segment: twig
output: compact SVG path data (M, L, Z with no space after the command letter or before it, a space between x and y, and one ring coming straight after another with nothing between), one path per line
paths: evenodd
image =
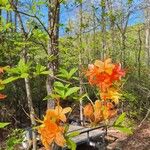
M146 115L145 115L144 119L143 119L138 127L142 127L141 126L143 123L148 117L150 113L150 108L149 108Z

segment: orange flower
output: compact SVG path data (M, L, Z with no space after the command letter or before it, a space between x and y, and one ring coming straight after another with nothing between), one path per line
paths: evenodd
M102 101L98 100L96 100L94 106L94 115L95 119L94 122L97 123L103 120L102 109L102 104L103 106Z
M120 78L125 76L125 72L122 68L121 70L121 64L116 64L114 68L110 77L111 81L116 81L122 79Z
M112 60L109 58L107 59L103 62L99 60L96 60L94 64L94 65L98 67L99 71L99 73L105 72L106 73L110 75L112 74L112 70L113 70L115 66L116 65L112 64Z
M0 67L0 73L4 73L4 71L2 67Z
M104 120L105 120L109 119L113 117L117 114L117 110L115 108L114 110L114 105L110 102L103 101L97 100L96 100L93 106L90 103L85 106L84 111L84 116L92 122L92 123L97 124Z
M121 65L119 64L112 64L111 59L109 58L107 59L103 62L99 60L96 60L94 64L90 64L88 68L88 72L87 70L86 75L88 78L89 82L91 85L95 85L100 88L101 91L105 92L107 89L108 88L116 81L120 80L122 76L126 75L125 74L125 71L121 69Z
M41 134L41 140L46 149L49 149L52 144L53 143L54 143L62 147L64 146L66 142L64 136L63 137L64 131L64 126L63 128L60 124L62 123L59 121L66 122L66 118L65 114L71 111L71 108L69 107L67 107L63 109L62 107L58 105L58 106L55 107L55 109L49 109L46 111L46 115L44 116L44 120L42 124L38 129L38 133Z
M7 96L0 93L0 100L3 99L5 99Z
M38 133L41 134L41 140L46 149L49 150L51 145L52 145L53 142L57 144L59 146L64 147L65 143L66 143L65 139L63 135L64 131L64 128L60 126L59 126L55 123L50 120L49 121L46 117L43 123L38 129Z
M66 118L65 114L71 111L71 108L69 107L64 108L64 109L60 106L56 106L55 109L48 109L46 113L46 117L50 120L52 120L66 122Z
M104 100L110 100L114 102L116 104L120 103L119 102L119 98L120 100L121 95L118 91L118 90L112 87L110 88L108 88L106 92L100 92L101 99Z
M93 120L94 116L93 117L94 111L93 107L90 103L88 104L84 107L84 111L83 112L85 117L91 119L89 120Z
M103 112L103 116L104 120L110 119L111 118L115 116L116 116L117 112L117 110L115 109L111 109L106 105L104 108ZM110 105L111 105L111 104L110 103Z

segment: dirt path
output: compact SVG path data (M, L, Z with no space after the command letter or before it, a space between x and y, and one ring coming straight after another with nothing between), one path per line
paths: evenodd
M112 143L107 146L108 150L150 150L150 122L145 122L141 127L136 129L132 135L128 136L115 130L110 130L108 133L108 137L106 138L110 138L111 141L112 139Z

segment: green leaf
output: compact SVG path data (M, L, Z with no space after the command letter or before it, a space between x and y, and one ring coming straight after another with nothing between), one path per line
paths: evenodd
M43 100L52 100L59 99L61 97L57 94L49 94L51 95L47 95Z
M82 101L86 96L87 98L87 93L84 94L79 97L79 101Z
M69 75L69 79L71 79L73 75L77 72L78 68L74 68L70 70Z
M69 124L65 124L64 126L65 130L64 133L67 133L69 129Z
M29 74L27 73L23 73L22 75L21 73L21 78L28 78L29 76Z
M76 150L76 144L73 140L69 139L67 139L67 144L68 148L72 150Z
M2 84L7 84L16 80L20 78L21 77L10 77L2 81Z
M80 88L81 87L71 87L73 88L68 88L70 89L66 92L65 97L67 97L77 92Z
M56 87L60 87L64 88L66 86L62 85L64 84L58 81L57 81L55 82L54 83L55 88Z
M75 131L70 133L67 135L70 139L71 138L77 136L81 133L77 131Z
M67 70L63 69L60 69L60 74L57 76L61 77L68 78L69 72L68 74Z
M11 123L8 123L0 122L0 128L3 128L9 125Z
M118 125L122 124L126 117L126 113L122 113L117 119L114 124L114 125Z
M39 74L48 75L52 74L52 71L48 70L50 71L44 71Z
M0 0L0 5L4 6L5 5L8 3L8 0Z
M126 127L122 126L115 126L113 127L120 131L127 134L132 134L132 132L131 128Z
M5 87L5 85L0 85L0 90L3 90Z

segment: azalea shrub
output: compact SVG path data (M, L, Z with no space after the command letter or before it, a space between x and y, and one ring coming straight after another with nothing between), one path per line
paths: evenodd
M103 120L106 124L113 117L117 115L118 110L117 106L122 95L122 78L125 77L125 70L121 68L121 64L119 63L114 64L110 58L103 61L99 60L95 60L94 64L89 64L88 68L85 73L85 77L87 78L90 85L94 88L96 87L98 89L99 99L95 101L90 100L87 93L80 95L79 92L80 88L74 84L78 79L76 76L77 68L72 68L69 72L65 69L61 69L58 76L54 77L59 81L54 81L54 89L52 93L45 98L45 100L50 99L55 100L55 107L47 110L43 120L37 119L39 126L35 127L40 135L42 143L47 150L54 149L58 146L59 147L68 147L69 149L76 150L76 143L71 139L75 136L79 135L79 132L68 133L69 127L68 120L70 115L72 111L72 106L63 108L61 105L61 100L67 100L71 99L76 101L71 102L76 103L82 100L86 97L91 101L83 107L83 112L84 116L89 123L91 127L99 125ZM30 67L25 64L26 63L21 60L15 68L7 68L7 72L9 73L10 77L4 80L0 80L0 90L4 89L6 84L21 78L25 78L30 76ZM123 126L122 122L125 121L125 112L114 122L114 127L121 130L126 132L131 133L130 129ZM47 67L37 65L35 70L32 75L35 77L41 75L47 75L51 73L45 69ZM4 127L10 123L0 123L0 127ZM6 98L6 95L0 93L0 99ZM4 72L4 68L0 68L1 76Z
M84 115L91 123L91 125L97 125L102 121L107 121L111 118L117 115L117 108L116 106L119 102L119 100L121 96L121 85L122 87L121 80L123 76L124 78L125 74L125 69L124 71L121 67L121 64L114 64L110 58L109 58L104 61L96 60L94 64L90 64L88 67L88 70L86 71L86 75L88 79L90 85L95 86L98 88L99 94L100 99L93 102L92 101L85 106L84 109Z
M40 122L43 123L40 125L38 129L38 133L42 136L41 137L42 142L46 149L48 149L52 148L53 144L56 144L61 147L64 147L66 143L65 136L65 129L64 122L65 124L67 120L66 115L67 113L71 112L71 108L69 107L64 108L64 110L59 104L54 108L56 109L49 109L46 111L46 115L44 116L44 120Z
M83 109L84 117L89 121L91 126L95 126L99 125L99 123L103 121L107 122L113 117L117 115L117 106L121 97L122 77L126 76L125 75L125 70L122 69L120 63L116 64L112 63L111 59L109 58L104 61L96 60L94 64L89 64L88 69L85 74L88 80L90 85L94 87L96 86L99 92L99 95L100 99L94 102L90 100L90 103L86 104ZM60 96L63 94L58 94L60 92L56 92L56 89L54 89L56 94L53 98L56 99L56 107L53 109L49 109L46 111L46 115L44 117L43 121L38 121L42 124L38 127L38 133L40 134L42 142L46 149L52 149L57 145L61 147L67 146L71 149L75 149L75 144L71 138L73 137L71 135L70 138L67 132L69 127L67 123L67 119L66 114L71 112L72 111L71 107L62 108L62 106L60 106L60 99L63 100L67 98L63 96ZM122 124L122 123L125 119L125 114L124 114L118 118L120 120L116 121L115 121L114 125L119 128L124 127L120 125ZM57 87L61 87L60 89L65 89L63 83L57 82ZM125 127L124 130L128 130ZM65 75L62 74L64 78ZM79 133L75 134L73 135L79 135L77 134ZM68 85L67 88L69 87Z

